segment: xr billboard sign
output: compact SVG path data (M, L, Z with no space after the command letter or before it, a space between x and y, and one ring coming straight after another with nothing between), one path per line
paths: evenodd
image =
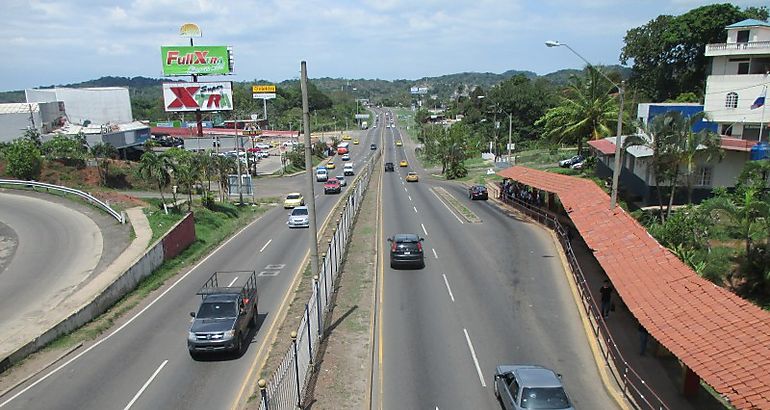
M232 67L230 67L230 52L227 46L161 46L163 75L168 76L211 75L222 75L232 73Z
M163 83L163 93L165 112L212 111L224 111L233 109L233 99L231 82L201 82L197 83Z

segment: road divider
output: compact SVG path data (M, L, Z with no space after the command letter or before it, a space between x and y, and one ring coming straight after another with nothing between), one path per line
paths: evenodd
M476 214L467 207L461 203L450 193L442 187L433 187L432 190L434 193L445 205L449 210L449 205L469 223L481 223L482 221ZM450 208L450 212L452 212L459 221L460 218Z

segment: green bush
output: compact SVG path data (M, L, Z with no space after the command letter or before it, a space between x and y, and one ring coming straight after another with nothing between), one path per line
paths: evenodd
M5 150L5 158L7 162L7 167L6 172L10 175L16 178L26 180L36 179L40 176L42 165L42 155L36 144L31 139L25 138L14 140Z

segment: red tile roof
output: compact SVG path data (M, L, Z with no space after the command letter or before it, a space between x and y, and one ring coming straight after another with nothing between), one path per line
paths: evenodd
M621 208L610 210L608 195L593 182L583 179L515 166L499 172L498 175L556 194L588 246L595 251L594 255L633 314L655 338L719 393L727 396L733 405L741 409L770 409L770 314L730 292L702 278L648 234L644 227Z
M600 139L598 140L594 140L588 141L588 144L595 148L603 154L606 155L614 155L616 147L614 143L608 140L604 139Z
M163 134L182 137L193 137L197 136L197 130L193 128L194 129L175 127L151 127L151 134ZM262 131L261 137L297 137L297 131L269 130ZM211 135L235 135L236 129L220 128L203 128L203 132L204 136ZM239 129L237 134L243 135L243 130Z
M721 148L726 150L750 152L752 147L758 142L722 136L721 136Z

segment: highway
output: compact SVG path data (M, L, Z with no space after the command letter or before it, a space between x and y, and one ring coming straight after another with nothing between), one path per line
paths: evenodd
M102 256L103 246L103 237L98 225L89 217L67 206L30 194L9 191L0 193L0 239L0 315L0 357L4 357L16 347L36 336L40 323L64 318L70 312L56 312L55 307L70 295L93 274Z
M489 201L470 201L465 190L457 184L431 180L424 170L417 169L411 143L404 139L404 147L396 147L393 140L401 138L399 131L391 129L393 137L386 136L384 160L396 163L396 172L383 174L383 272L376 360L373 407L383 409L464 409L499 408L493 389L494 370L496 365L524 363L544 365L563 375L563 383L576 408L595 409L618 408L605 390L597 370L556 249L547 232L535 225L507 217ZM421 270L394 270L389 267L387 237L399 232L413 232L422 236L427 266ZM469 223L443 203L431 190L440 185L481 218L482 223ZM403 178L409 170L419 171L420 183L406 183ZM408 159L410 168L397 167L400 159Z
M249 372L270 347L265 338L276 320L278 308L283 305L309 251L308 229L289 230L285 223L288 211L279 206L244 228L191 269L169 283L149 297L146 303L123 319L113 330L0 399L0 407L12 409L156 409L223 409L232 407L241 394L250 394L246 387ZM202 361L194 361L187 352L186 339L191 318L188 313L197 309L199 298L196 293L214 270L253 270L258 273L260 327L242 356L214 356ZM352 161L357 169L371 153L369 145L380 140L377 128L362 133L360 146L351 144ZM315 184L319 227L341 196L324 194L320 183ZM304 192L305 175L287 179L286 192L297 191ZM341 169L331 171L332 175L341 174Z

